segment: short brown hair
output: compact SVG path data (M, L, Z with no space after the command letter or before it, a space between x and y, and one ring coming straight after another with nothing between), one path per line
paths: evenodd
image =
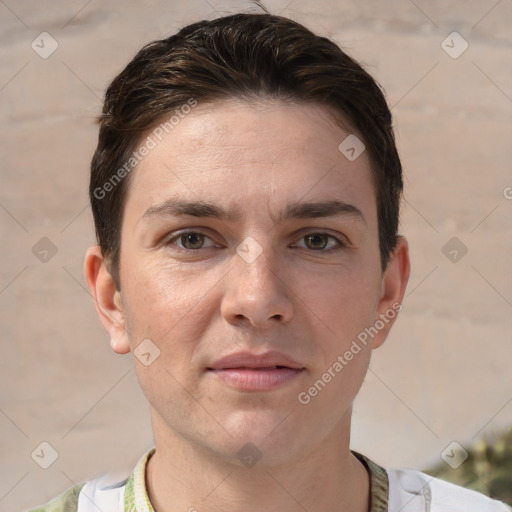
M205 20L186 26L173 36L146 44L106 90L102 115L99 119L99 141L92 160L89 193L98 242L108 262L116 287L120 290L119 273L120 238L124 200L131 176L129 162L143 135L165 117L193 101L201 103L213 102L236 97L251 100L264 98L320 104L329 107L335 119L343 116L351 122L364 142L372 168L377 199L378 226L381 266L383 271L396 244L399 216L399 204L403 186L401 164L395 144L391 113L382 91L376 81L355 61L330 40L316 35L299 23L284 17L268 14L238 13L209 21Z

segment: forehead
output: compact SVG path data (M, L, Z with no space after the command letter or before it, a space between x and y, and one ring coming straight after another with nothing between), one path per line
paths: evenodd
M244 207L263 205L269 212L274 210L273 203L288 202L304 197L311 199L339 199L366 202L370 208L375 199L369 162L365 151L352 162L340 151L339 146L352 133L348 122L336 120L328 109L320 105L283 103L279 101L251 103L240 100L230 100L214 103L197 105L176 124L166 130L155 125L142 139L142 145L151 137L153 147L141 161L133 173L126 200L141 208L147 208L166 200L170 194L183 196L191 200L215 199Z
M184 157L189 161L202 158L205 153L224 158L239 156L241 160L251 163L250 156L257 156L291 158L295 156L298 160L304 156L317 157L327 149L330 155L337 158L339 141L351 132L344 120L335 121L332 112L325 107L314 104L285 103L277 100L263 100L251 103L241 100L231 99L224 101L199 105L181 119L177 125L163 135L164 143L174 144L173 151L176 158ZM217 153L217 149L222 149L222 153ZM192 148L198 152L191 153Z

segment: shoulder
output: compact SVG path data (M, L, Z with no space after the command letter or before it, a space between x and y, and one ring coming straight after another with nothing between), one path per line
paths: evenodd
M431 476L420 471L407 469L387 469L389 485L389 510L401 510L405 512L413 511L448 512L510 512L512 509L502 502L495 500L475 491L464 488Z
M145 495L145 488L144 477L146 460L155 452L154 448L147 452L140 458L132 472L121 469L109 471L93 479L74 486L44 505L31 509L26 512L123 512L128 509L135 510L135 503L139 494Z
M47 503L32 509L27 512L76 512L78 507L78 500L80 492L85 484L84 482L67 490Z
M125 510L124 504L124 500L126 485L130 478L119 480L118 473L109 473L75 486L69 489L49 502L36 508L32 509L26 512L121 512Z

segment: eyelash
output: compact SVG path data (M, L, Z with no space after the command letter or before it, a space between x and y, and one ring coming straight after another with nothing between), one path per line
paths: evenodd
M347 242L331 234L319 231L311 231L300 237L300 240L312 235L322 235L327 237L336 241L338 245L329 249L320 249L316 250L305 247L305 249L308 249L313 252L320 253L324 252L325 253L335 252L346 248L349 246ZM179 233L168 239L164 243L165 246L173 245L181 251L190 253L197 252L202 249L207 249L212 247L202 247L198 249L188 249L179 246L173 243L185 236L191 234L201 235L211 240L209 236L202 232L197 230L186 230Z

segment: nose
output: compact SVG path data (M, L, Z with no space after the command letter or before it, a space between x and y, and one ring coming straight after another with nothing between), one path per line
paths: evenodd
M244 258L242 252L234 254L232 267L226 278L226 288L221 304L221 314L231 324L239 326L243 325L264 328L275 326L289 322L293 315L293 292L291 288L291 283L286 283L286 272L278 262L270 249L266 247L256 259Z

